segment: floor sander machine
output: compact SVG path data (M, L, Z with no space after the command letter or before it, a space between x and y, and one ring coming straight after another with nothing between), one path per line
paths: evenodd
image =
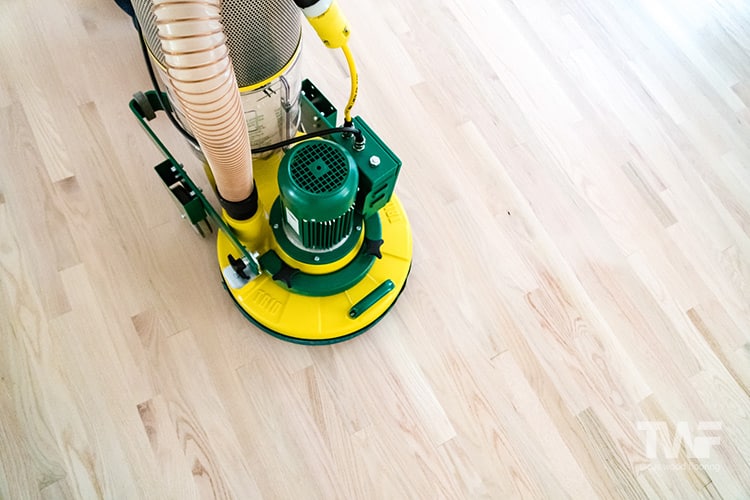
M358 73L349 47L350 27L335 0L132 0L136 25L154 89L134 94L129 107L166 159L154 168L186 219L205 237L216 229L218 263L225 288L245 316L263 330L282 339L305 344L327 344L349 339L367 330L389 311L405 286L412 262L412 240L408 219L394 191L402 162L364 120L351 114L358 92ZM337 110L316 86L300 75L301 19L304 15L327 47L340 50L350 72L351 92L340 123ZM162 111L204 161L205 174L221 205L217 211L148 124Z

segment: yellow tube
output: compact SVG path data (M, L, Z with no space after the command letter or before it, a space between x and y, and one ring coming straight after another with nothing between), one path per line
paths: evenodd
M353 56L348 46L345 43L341 48L346 58L347 64L349 69L351 82L351 88L349 100L345 108L344 115L345 113L345 123L351 123L351 111L355 103L358 93L358 74Z
M220 17L220 0L153 0L153 7L167 71L173 91L212 170L218 191L223 198L232 202L242 202L252 194L253 186L251 149L244 115L233 67L226 46L226 39Z

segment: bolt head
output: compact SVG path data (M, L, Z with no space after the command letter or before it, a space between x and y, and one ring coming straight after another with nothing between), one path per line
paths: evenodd
M374 168L379 166L381 162L381 160L378 156L374 155L370 157L369 162L370 166Z

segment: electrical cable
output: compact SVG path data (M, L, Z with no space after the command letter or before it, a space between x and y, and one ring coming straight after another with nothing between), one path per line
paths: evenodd
M355 127L347 126L339 127L326 129L291 138L271 145L252 149L254 153L262 153L270 151L309 139L329 135L340 132L342 133L361 134L361 131Z
M344 44L341 48L345 56L350 73L351 83L351 88L349 100L344 110L345 120L345 125L350 125L352 122L351 115L351 111L357 98L358 92L358 74L353 56L347 44Z

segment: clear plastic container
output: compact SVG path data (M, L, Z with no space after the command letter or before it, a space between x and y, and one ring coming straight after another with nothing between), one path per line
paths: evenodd
M286 70L281 75L262 86L251 90L241 91L240 96L248 129L251 148L261 147L273 144L292 137L297 133L301 119L300 98L302 79L298 51ZM159 76L164 83L163 88L168 94L170 103L174 109L179 120L185 129L192 132L184 116L179 103L175 98L167 75L161 65L155 63L154 67ZM200 151L195 150L200 159L204 159ZM259 156L264 157L274 153L270 152Z
M263 86L253 90L241 92L241 98L248 127L248 132L252 148L267 146L292 137L297 133L300 121L300 96L302 81L298 53L293 61L282 75Z

